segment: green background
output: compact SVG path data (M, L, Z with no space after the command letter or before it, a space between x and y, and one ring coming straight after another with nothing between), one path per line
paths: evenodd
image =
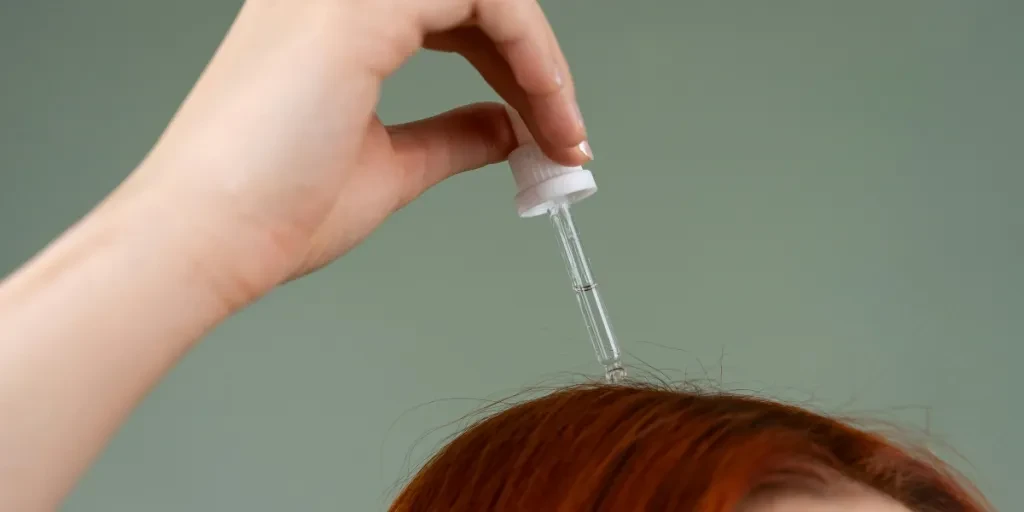
M1022 509L1023 426L1024 245L1024 2L1012 0L688 1L561 0L544 3L575 72L597 159L592 166L602 191L575 209L578 226L634 370L794 400L833 412L895 421L926 434L1004 510ZM327 270L285 287L224 325L184 360L133 416L71 498L69 511L288 510L383 510L400 483L454 428L446 425L493 399L536 385L569 381L573 372L598 374L547 222L515 218L511 177L501 165L445 183L388 221L370 240ZM98 201L141 160L209 58L240 4L236 1L4 1L0 10L0 273L10 272ZM493 96L470 68L454 56L419 54L386 85L379 113L386 122L404 121Z

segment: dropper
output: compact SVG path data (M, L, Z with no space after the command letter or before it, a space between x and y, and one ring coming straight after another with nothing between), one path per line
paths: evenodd
M557 233L564 261L598 362L604 367L606 381L613 383L622 381L627 375L621 361L621 354L610 321L570 212L570 205L594 194L598 190L591 172L579 166L569 167L557 163L548 158L538 146L519 114L510 107L506 108L520 146L509 155L508 161L519 192L516 196L518 215L524 218L548 214Z

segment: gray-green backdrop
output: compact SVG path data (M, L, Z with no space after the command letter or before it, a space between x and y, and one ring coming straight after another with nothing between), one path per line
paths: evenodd
M572 64L592 138L601 193L576 208L578 224L631 363L663 370L671 376L800 401L829 411L892 420L929 435L1004 510L1022 509L1023 401L1024 227L1024 2L947 0L767 1L565 0L544 2ZM286 510L381 511L405 476L453 429L445 425L492 399L578 371L598 374L547 222L515 218L511 177L502 165L447 182L390 220L369 241L329 269L278 291L214 332L144 403L69 500L70 511ZM114 187L146 152L207 61L240 4L235 1L5 0L0 9L0 273L14 269ZM419 55L386 86L380 113L389 122L410 120L492 95L469 67L453 56Z

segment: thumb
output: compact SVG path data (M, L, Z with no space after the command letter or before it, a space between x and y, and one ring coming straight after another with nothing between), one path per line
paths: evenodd
M433 117L409 123L388 127L392 145L405 174L409 197L417 196L428 188L455 174L505 160L510 152L516 147L516 139L503 106L497 103L479 103L458 108Z

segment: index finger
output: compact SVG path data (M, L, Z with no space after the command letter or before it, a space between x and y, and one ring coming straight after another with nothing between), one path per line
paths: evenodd
M569 70L549 23L536 0L448 0L445 9L433 2L432 9L421 17L427 35L426 46L460 53L468 58L500 95L522 114L538 143L550 157L566 165L579 165L592 158Z
M510 67L516 82L524 93L524 105L513 105L527 117L535 136L551 148L576 149L579 164L593 158L586 140L586 131L581 113L576 100L574 87L569 70L550 25L539 4L534 0L477 0L477 20L482 31L489 36Z

